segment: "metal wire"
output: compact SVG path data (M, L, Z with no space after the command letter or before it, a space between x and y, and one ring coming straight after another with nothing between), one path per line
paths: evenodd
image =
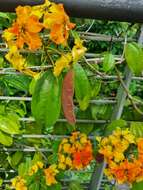
M111 122L108 120L96 120L82 119L77 119L76 122L79 123L83 123L87 124L85 123L90 124L88 123L93 124L105 124ZM32 118L28 118L24 117L26 118L21 118L18 120L25 122L35 122L35 119L31 117ZM57 122L67 122L67 120L65 119L58 119Z
M110 42L112 39L112 42L124 42L124 38L122 37L117 37L108 35L95 33L89 32L79 32L79 33L81 37L82 38L88 40L99 41L103 41ZM128 42L135 41L135 39L129 38L127 40Z
M40 134L24 134L22 135L12 135L12 137L21 139L22 138L35 138L39 139L44 138L42 139L46 138L44 139L49 139L53 140L58 139L68 138L70 136L68 135L58 135L44 134L46 135ZM95 137L91 135L87 137L92 140L93 139L95 139Z
M23 147L19 148L10 148L2 147L4 148L0 148L0 152L14 152L18 151L25 152L37 152L37 149L33 147L27 148L21 148ZM38 151L43 152L52 152L52 149L44 148L38 148Z
M5 96L0 96L0 100L16 101L30 101L33 99L30 97L19 97ZM116 102L116 100L113 100L108 98L108 99L90 100L90 103L93 104L100 104L98 105L103 104L115 104Z

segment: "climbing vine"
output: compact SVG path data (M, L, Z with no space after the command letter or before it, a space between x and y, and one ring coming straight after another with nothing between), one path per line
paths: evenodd
M49 135L46 140L28 139L25 144L35 145L36 153L23 160L23 153L17 152L11 156L8 154L8 161L13 168L18 167L18 175L11 180L10 186L5 187L8 189L12 187L17 190L31 190L35 189L62 190L62 180L66 171L83 170L91 168L93 163L106 162L105 174L109 180L113 180L120 184L126 183L134 190L143 180L143 135L142 124L133 122L130 125L123 120L114 121L110 124L105 123L103 132L97 126L97 131L92 134L92 138L88 136L96 126L93 124L80 124L77 118L79 115L81 120L85 117L96 120L98 113L100 117L104 111L104 117L108 117L108 113L104 107L100 106L90 108L91 99L100 93L102 80L92 80L92 76L106 77L108 73L116 72L118 79L127 95L131 104L138 114L142 115L142 110L139 106L143 104L141 100L132 96L125 84L118 67L122 67L127 64L132 73L137 76L143 73L143 51L142 46L134 42L127 43L125 38L122 56L119 60L110 51L102 53L102 58L98 60L96 64L89 63L85 57L87 50L80 35L76 30L76 25L71 22L62 4L58 4L45 0L44 4L33 6L18 6L16 9L16 14L11 24L11 26L4 30L2 37L5 42L8 49L5 58L16 71L27 76L27 82L30 87L25 86L21 87L22 81L15 79L14 85L24 92L26 87L32 97L31 104L27 106L32 113L33 118L36 124L32 124L21 126L20 117L27 115L25 105L21 103L19 108L15 105L3 104L0 108L0 143L8 147L14 145L18 146L21 144L14 139L16 135L31 134L40 134ZM40 70L29 67L29 55L34 54L34 59L40 61L33 66L40 66ZM41 144L45 147L52 148L45 156L40 149ZM52 139L50 135L57 135L57 133L61 135L67 135L60 139ZM75 184L70 188L82 189L79 184ZM2 79L6 82L10 81L10 78L6 77ZM68 123L57 124L61 120L65 122L64 117ZM38 54L42 54L39 59ZM113 111L112 107L109 112Z

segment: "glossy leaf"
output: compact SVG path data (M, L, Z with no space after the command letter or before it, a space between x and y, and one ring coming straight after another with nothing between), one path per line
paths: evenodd
M3 78L3 79L7 84L9 86L15 89L22 91L28 91L30 82L30 77L28 77L24 75L5 75Z
M76 122L76 120L74 112L74 106L73 102L74 90L74 75L73 70L70 70L65 76L64 81L63 79L62 92L62 106L64 115L68 122L72 125L74 125Z
M91 133L94 127L94 124L90 123L77 123L76 126L78 130L82 133L84 133L88 135ZM90 120L91 119L92 121L92 116L90 107L88 107L85 111L81 111L79 108L77 111L77 118L80 119L85 119Z
M103 66L103 71L107 72L113 69L115 65L115 59L113 54L109 52L105 52L107 53L104 53Z
M143 138L143 122L131 122L130 128L131 132L135 135L136 138Z
M0 12L0 17L3 18L8 19L9 21L10 18L8 14L3 12Z
M55 124L55 123L59 117L61 106L61 80L53 76L53 73L50 71L46 71L39 80L37 80L32 98L32 112L34 117L36 121L39 126L49 127Z
M91 87L88 79L86 74L84 70L80 64L75 64L74 67L74 71L75 75L74 79L75 89L75 95L78 102L81 110L86 110L89 104L89 103L91 96Z
M4 134L1 130L0 133L0 143L6 146L11 146L13 142L13 138L5 133Z
M80 182L76 181L72 181L69 185L69 190L83 190L82 185L81 187Z
M22 159L23 157L23 152L18 152L14 153L11 157L11 163L12 167L14 167L18 165Z
M33 183L29 186L29 190L40 190L40 185L37 183Z
M91 95L93 97L95 97L99 94L101 87L102 82L99 80L98 80L94 81L94 83L92 84L92 88Z
M0 130L2 130L4 132L12 135L13 134L20 134L20 129L19 131L20 125L17 115L13 114L10 114L5 116L1 115L0 116Z
M1 187L3 183L3 179L1 177L0 179L0 187Z
M125 48L125 58L128 65L132 72L136 74L137 75L139 75L143 70L143 51L141 47L141 46L134 42L135 43L128 43Z
M29 158L27 158L25 163L21 163L18 167L18 175L22 177L25 177L23 176L27 175L27 173L28 173L30 168L32 164L31 159Z

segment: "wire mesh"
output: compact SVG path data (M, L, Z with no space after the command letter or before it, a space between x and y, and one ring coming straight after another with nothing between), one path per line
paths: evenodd
M118 38L101 34L96 34L80 32L82 38L86 40L105 41L123 42L125 38ZM14 138L19 138L17 139L26 138L39 138L39 139L43 138L47 138L52 140L55 139L61 139L68 136L58 135L28 134L23 134L19 135L13 135ZM0 146L0 152L5 152L9 154L10 152L21 151L29 153L36 152L37 148L33 147L12 147L8 148ZM109 97L105 99L90 100L90 104L100 105L109 104L113 105L117 104L117 98ZM30 97L6 96L0 96L0 100L3 101L27 101L29 102L33 99ZM87 124L91 123L96 124L105 124L110 123L110 120L101 120L81 119L77 119L77 123L82 123ZM12 68L3 68L5 69L0 69L0 75L23 75ZM98 57L98 55L87 53L86 56L86 60L95 64L102 61L103 59ZM112 75L103 75L103 76L96 74L92 75L88 77L93 77L97 79L110 80L118 80L118 76ZM48 66L33 66L28 68L35 70L40 71L44 69L52 68L52 64ZM21 123L22 122L35 122L34 118L22 117L24 118L20 118ZM72 180L64 178L62 182L63 182L63 189L68 189L68 183ZM0 53L4 53L8 52L8 50L5 46L5 44L1 43L0 46ZM100 186L100 190L104 190L104 185L109 183L107 179L103 178ZM86 181L81 183L84 189L89 189L90 183L90 181ZM13 174L17 171L12 170L8 170L8 171L1 168L0 173L11 173ZM38 151L43 152L50 152L53 150L46 148L39 148L38 147ZM133 80L139 81L143 81L143 77L137 77L133 76L132 79ZM92 171L80 171L78 172L85 173L89 173L90 175L94 172ZM59 122L67 122L66 119L62 118L57 121ZM121 56L120 55L115 57L117 61L121 60ZM4 180L4 184L10 183L10 180ZM95 137L90 135L89 137L90 139L94 139ZM128 39L128 41L134 41L134 39ZM34 53L41 53L40 51L38 52L31 52ZM124 79L124 75L122 75L123 80ZM95 188L90 189L95 190ZM0 33L2 32L1 30Z

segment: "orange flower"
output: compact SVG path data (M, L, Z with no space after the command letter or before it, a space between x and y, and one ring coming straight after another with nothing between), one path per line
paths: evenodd
M57 165L54 164L50 166L46 169L44 171L46 179L46 183L49 187L50 186L57 183L56 178L55 179L56 175L60 172L57 170Z
M88 139L86 134L83 134L79 132L74 132L69 138L65 139L63 139L59 147L59 157L58 162L64 164L62 163L66 164L63 166L65 167L64 169L68 168L72 169L76 169L78 170L84 168L88 165L90 164L90 163L93 159L93 154L92 145L89 139Z
M45 13L44 18L44 24L45 28L50 29L50 36L51 40L57 44L66 44L67 40L69 36L69 30L74 28L75 24L71 23L70 22L68 15L65 13L63 5L61 4L55 5L57 4L52 3L51 6L47 12Z
M138 151L140 155L143 155L143 138L140 138L137 143L138 147Z
M74 153L73 156L73 166L77 169L81 169L82 167L82 156L80 151L78 151Z
M93 159L92 147L87 146L84 150L83 148L81 155L82 153L82 162L85 168Z
M88 143L84 146L83 146L82 150L77 150L79 151L74 152L73 157L73 164L76 169L80 169L85 167L93 160L93 156L92 147L90 143Z
M4 37L7 41L8 42L12 40L14 40L16 43L17 47L21 49L24 45L25 44L30 48L28 49L34 50L40 48L42 44L39 36L38 33L42 30L43 26L39 21L38 17L34 15L32 15L32 9L30 6L26 6L22 7L23 6L18 6L16 10L17 18L15 22L13 23L12 27L4 31L5 34L3 35ZM11 39L9 38L7 38L7 36L9 37L10 35L11 33Z

